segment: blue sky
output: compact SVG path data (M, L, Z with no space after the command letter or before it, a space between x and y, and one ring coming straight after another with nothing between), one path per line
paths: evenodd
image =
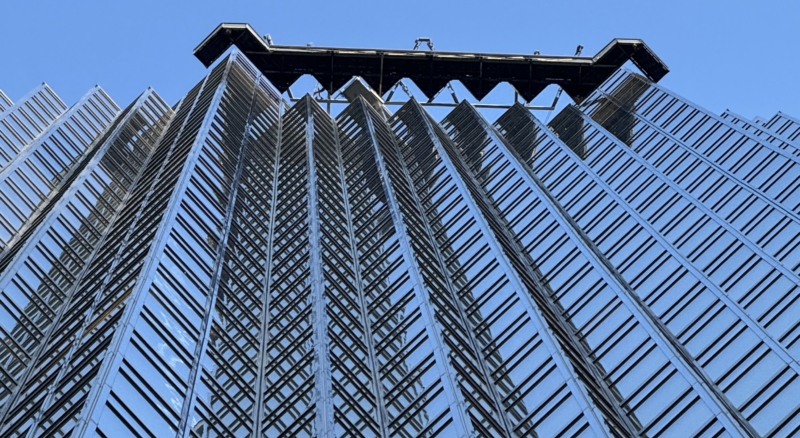
M660 83L715 113L728 108L746 117L770 116L779 110L800 117L800 86L797 79L800 62L800 32L796 29L800 2L782 1L595 1L425 0L387 1L234 0L213 2L207 1L28 0L24 1L0 0L0 88L15 100L44 80L70 105L93 85L98 83L123 107L150 85L170 103L177 101L206 71L192 55L193 48L221 21L248 22L261 34L270 33L276 43L364 47L411 48L416 37L431 36L438 50L520 53L572 54L578 44L584 45L583 55L593 55L614 37L641 38L667 63L671 71ZM552 97L544 93L534 104L549 104ZM499 89L494 99L511 99Z

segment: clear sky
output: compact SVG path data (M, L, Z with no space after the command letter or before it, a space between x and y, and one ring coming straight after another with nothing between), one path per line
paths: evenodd
M73 103L94 84L99 84L123 107L150 85L172 105L206 72L191 52L220 22L248 22L261 34L270 33L276 44L305 44L311 42L318 46L411 48L417 36L432 37L437 50L519 53L572 54L578 44L584 45L583 55L594 55L614 37L642 38L672 70L660 83L715 113L728 108L746 117L770 116L779 110L800 117L800 44L800 1L694 1L482 0L441 1L433 0L379 1L243 0L214 1L185 0L0 0L0 86L14 101L41 82L48 82L69 105ZM549 104L552 98L544 95L535 104Z

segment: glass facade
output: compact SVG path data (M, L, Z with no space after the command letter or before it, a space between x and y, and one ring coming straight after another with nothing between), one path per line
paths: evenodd
M578 105L568 106L547 125L518 103L493 121L465 100L438 122L413 98L393 113L358 96L334 117L309 95L289 104L246 56L234 47L172 108L150 88L122 110L98 87L69 108L44 84L15 103L0 92L0 436L14 437L63 436L236 437L355 436L376 437L554 437L559 436L786 437L800 434L800 137L800 123L780 112L770 119L747 120L731 112L713 114L637 74L621 69Z

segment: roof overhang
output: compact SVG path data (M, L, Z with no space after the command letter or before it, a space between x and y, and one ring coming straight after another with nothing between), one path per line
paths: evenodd
M358 75L381 96L402 78L411 79L430 100L450 81L458 80L480 101L500 82L508 82L528 103L549 85L554 84L562 87L576 102L580 102L599 86L628 60L632 61L648 79L656 82L669 72L668 68L641 39L615 39L593 57L498 54L428 51L336 48L326 47L270 45L247 23L222 23L193 51L195 55L207 68L232 45L237 46L280 92L285 92L302 74L310 74L332 93Z

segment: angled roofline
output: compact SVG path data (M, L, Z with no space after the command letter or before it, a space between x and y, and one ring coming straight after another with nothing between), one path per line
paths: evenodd
M194 54L207 68L233 44L249 58L280 92L285 92L302 74L311 74L331 92L337 90L354 76L360 76L381 96L402 78L410 78L430 100L451 80L459 80L480 101L500 82L509 82L528 103L550 84L560 85L576 102L580 102L630 59L650 81L656 82L669 72L668 68L641 39L614 39L593 57L427 51L270 45L247 23L221 23L194 49Z

